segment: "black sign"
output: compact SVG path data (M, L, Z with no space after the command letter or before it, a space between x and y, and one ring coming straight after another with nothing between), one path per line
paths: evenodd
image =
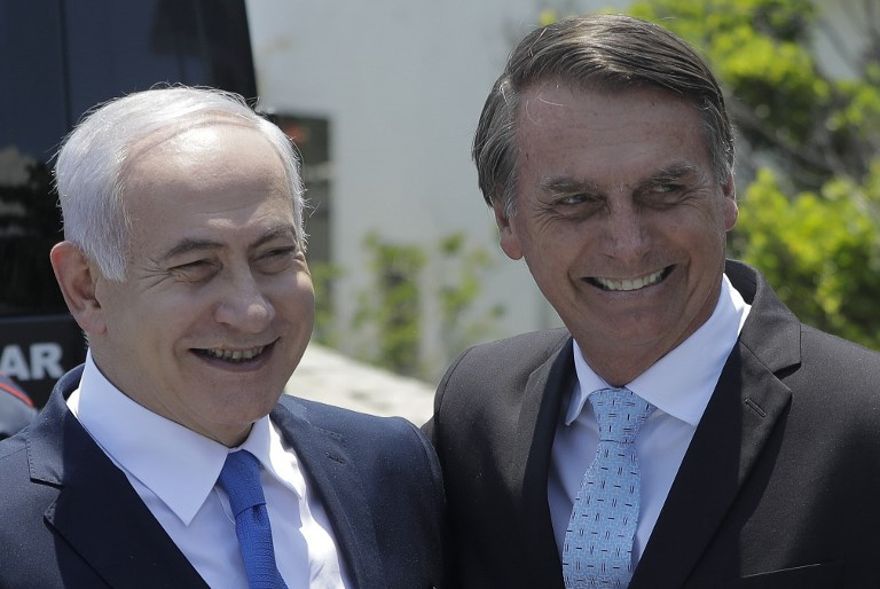
M67 371L84 361L86 348L83 333L70 315L44 315L42 316L8 317L0 318L0 371L13 378L31 397L37 406L44 405L57 379Z

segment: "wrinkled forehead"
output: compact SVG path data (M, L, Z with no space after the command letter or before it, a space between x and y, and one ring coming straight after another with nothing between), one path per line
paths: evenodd
M146 182L155 187L165 184L186 185L197 182L206 187L214 186L221 190L229 182L252 181L253 177L261 177L272 183L272 192L283 195L293 209L293 189L289 170L279 150L263 132L248 122L230 116L220 117L205 117L193 122L163 128L134 143L125 154L119 178L120 192L124 200L128 200L128 193L139 188Z
M201 141L204 145L206 139L217 136L225 130L232 129L250 130L255 133L259 133L251 123L240 118L226 113L217 112L204 114L196 118L170 122L151 130L141 137L126 147L124 153L120 154L123 159L123 165L121 169L121 176L125 176L126 171L133 165L154 154L171 153L179 149L180 145L189 141Z
M126 206L132 225L134 242L152 251L184 238L237 244L253 239L254 234L282 224L295 234L296 222L282 163L270 142L260 132L247 128L214 125L187 129L141 153L130 165L125 194Z
M519 151L527 151L533 134L551 129L580 130L585 137L598 136L604 133L613 142L627 125L641 126L645 132L669 133L686 129L695 131L695 141L707 157L711 157L710 142L702 112L693 101L667 89L647 84L636 84L628 86L590 86L551 78L529 86L521 93L516 113L516 140Z

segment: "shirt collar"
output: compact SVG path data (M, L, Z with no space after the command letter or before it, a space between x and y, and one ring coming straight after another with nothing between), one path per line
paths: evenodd
M737 339L751 307L744 300L725 275L723 274L719 299L711 316L693 334L628 384L627 388L662 411L695 427L699 422L717 383L724 365ZM574 341L574 361L577 381L565 418L565 424L570 425L581 413L591 392L611 386L593 371L585 360L579 345Z
M230 448L155 413L135 402L114 386L102 373L88 352L79 387L68 400L68 404L82 425L110 458L152 492L186 525L190 524L216 483L228 453L240 449L246 449L259 459L264 468L274 476L278 476L270 455L273 445L281 446L280 437L266 416L254 423L250 433L243 444L237 448Z

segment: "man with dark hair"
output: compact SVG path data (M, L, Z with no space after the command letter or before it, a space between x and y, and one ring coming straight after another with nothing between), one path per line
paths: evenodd
M720 89L705 63L688 45L659 26L624 16L591 16L564 20L529 33L514 51L485 103L473 146L481 190L496 216L502 250L514 260L524 259L538 287L560 316L566 328L529 334L471 348L453 363L438 388L433 421L428 425L444 471L458 580L465 588L570 588L860 587L879 586L880 467L880 355L801 324L753 268L725 259L726 234L736 223L733 136Z
M401 418L378 418L281 394L313 333L314 295L305 253L303 189L293 146L280 129L255 113L239 95L203 88L174 87L134 93L98 107L81 122L61 147L55 170L66 238L50 252L53 269L70 312L88 337L87 362L62 377L45 407L26 431L0 444L0 588L169 587L408 589L440 585L443 493L436 456L421 431Z
M0 372L0 440L10 437L29 424L36 413L32 400L12 379Z

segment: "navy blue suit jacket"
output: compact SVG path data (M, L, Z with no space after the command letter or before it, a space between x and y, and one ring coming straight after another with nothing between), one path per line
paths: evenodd
M207 586L133 490L123 472L115 467L66 407L65 399L78 386L81 366L61 378L46 406L29 427L0 445L0 588L189 588ZM414 589L441 585L443 492L436 456L421 432L403 419L373 417L284 395L271 415L304 467L307 478L323 502L349 576L359 589L384 588Z
M11 379L0 373L0 440L11 436L30 423L36 413L32 402L26 393Z

